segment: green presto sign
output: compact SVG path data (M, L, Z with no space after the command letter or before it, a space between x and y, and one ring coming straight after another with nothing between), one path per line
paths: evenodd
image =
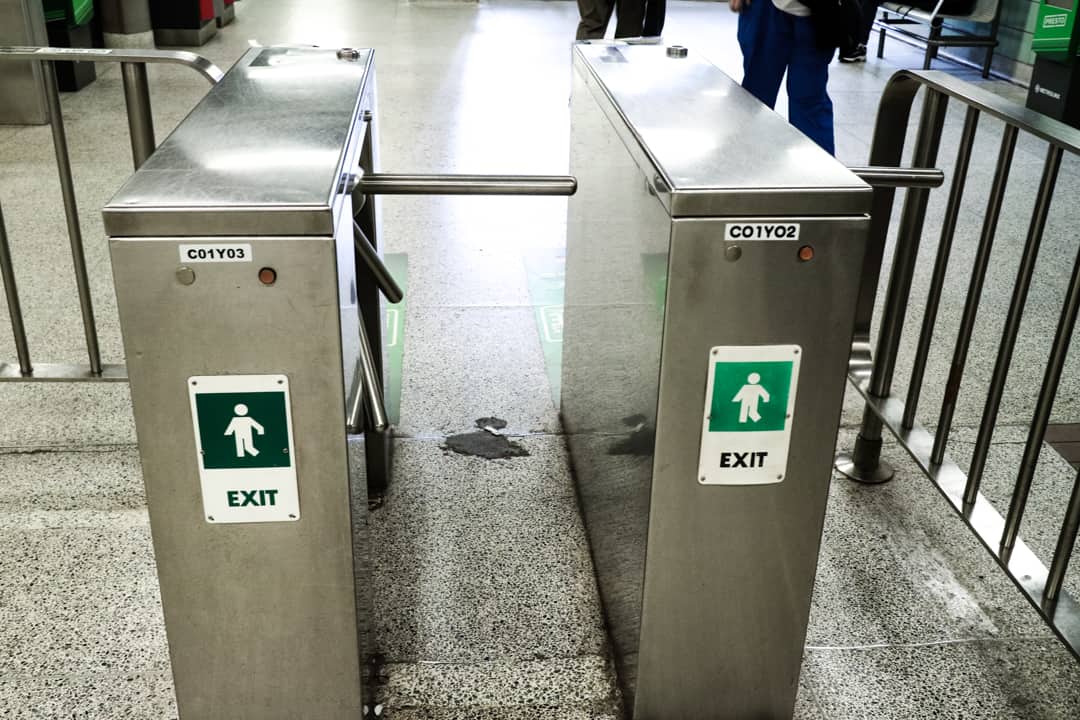
M1059 59L1070 57L1076 54L1078 38L1074 37L1075 22L1077 13L1076 0L1044 0L1040 3L1031 48L1037 53Z

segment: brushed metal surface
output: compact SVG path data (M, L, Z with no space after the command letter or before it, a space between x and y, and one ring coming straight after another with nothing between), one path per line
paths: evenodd
M21 61L12 63L0 63L0 124L44 124L48 122L48 111L45 101L42 68L39 62ZM48 45L43 9L41 0L0 0L0 46Z
M199 29L187 28L156 28L153 33L155 42L159 45L166 46L201 46L218 33L218 27L215 20L209 20L201 25Z
M332 235L336 226L335 202L341 197L339 183L349 161L345 144L365 104L372 103L366 86L374 53L363 49L358 61L339 60L332 49L288 48L254 48L247 52L110 201L103 213L109 236L176 236L197 233L205 235Z
M255 263L208 263L200 266L194 284L182 285L175 277L180 239L111 239L110 246L169 647L181 718L357 718L361 716L361 655L357 632L357 603L365 588L355 585L349 470L344 424L344 377L340 299L336 282L338 244L351 241L351 234L335 238L250 238ZM275 373L289 375L302 519L293 523L213 525L204 520L191 414L185 391L188 376ZM269 287L260 283L257 270L265 265L276 269L277 281Z
M843 395L859 278L868 220L864 218L784 218L802 225L799 242L744 242L737 263L724 258L723 220L678 220L673 223L658 402L656 439L642 615L636 718L691 717L790 718L794 706ZM798 344L803 350L786 477L782 483L756 486L701 486L696 478L708 353L713 345L766 345ZM796 252L803 243L815 247L814 260L801 263Z
M0 362L0 382L128 382L127 371L124 364L102 364L100 375L94 373L88 364L47 363L33 363L32 375L23 375L17 363Z
M627 146L636 145L642 172L655 171L660 196L673 217L748 214L771 215L779 203L787 214L838 215L864 213L862 194L867 186L838 162L693 50L684 58L669 58L662 46L615 43L578 43L574 50L574 67L599 96L611 121L624 133Z
M569 203L562 406L574 472L626 706L636 720L663 718L790 718L794 707L851 342L872 190L781 121L743 122L737 145L724 126L755 115L743 97L692 54L666 67L664 48L613 46L628 59L606 59L610 46L576 46L572 102L571 167L581 186ZM786 476L782 483L756 486L699 485L697 473L709 353L712 346L796 344L804 348ZM727 221L800 223L799 241L724 241ZM652 90L651 103L633 87L623 68L649 53L638 83ZM702 149L695 159L675 152L672 137L688 137L687 154ZM799 260L802 245L814 248L812 261ZM681 62L698 68L684 77Z
M660 343L663 320L662 282L666 277L670 219L580 77L575 77L571 109L574 140L570 171L579 181L579 191L569 204L564 317L561 412L582 511L588 530L591 550L624 700L631 708L636 685L640 615L660 361Z

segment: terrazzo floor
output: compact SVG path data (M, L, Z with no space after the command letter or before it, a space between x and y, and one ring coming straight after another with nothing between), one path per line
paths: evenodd
M370 522L375 598L374 643L386 660L378 698L389 718L617 718L621 712L592 572L531 299L527 258L560 251L566 239L564 199L385 198L383 230L388 252L408 255L409 297L395 471L390 492ZM0 384L0 718L169 718L176 710L126 386ZM900 470L892 484L865 488L837 478L832 487L797 708L798 718L1080 718L1080 669L898 446L889 442L884 453ZM565 173L568 153L569 42L576 23L576 5L563 1L409 2L398 0L255 0L241 0L234 23L197 51L227 68L253 41L376 48L383 170L400 172ZM48 129L0 127L0 192L33 351L43 361L82 362L82 334L66 251L66 235ZM101 66L96 83L63 101L105 361L123 362L107 248L98 210L131 171L119 75ZM985 492L997 503L1005 498L1033 405L1031 378L1040 376L1077 243L1080 208L1066 202L1080 179L1080 162L1069 156L1064 166L988 470ZM1045 148L1025 137L1018 148L950 448L962 467L970 451ZM934 425L1001 130L987 119L981 129L924 393L922 422ZM878 98L894 70L921 64L921 54L891 41L886 60L831 68L839 157L850 165L866 164ZM735 78L741 76L734 19L725 4L673 2L665 39L701 51ZM1050 449L1044 451L1025 534L1037 553L1049 552L1075 472ZM204 80L179 68L150 68L157 135L162 139L207 90ZM446 436L472 430L477 417L501 417L529 455L491 461L443 452ZM945 190L933 193L898 377L906 381L944 206ZM1072 352L1055 408L1055 422L1080 422L1080 355ZM950 176L963 110L952 107L939 163ZM838 446L851 447L860 411L850 392ZM0 322L0 359L15 357L5 311ZM1001 81L990 88L1022 102L1023 92ZM979 79L969 70L942 64L965 80ZM1068 587L1080 596L1076 572Z

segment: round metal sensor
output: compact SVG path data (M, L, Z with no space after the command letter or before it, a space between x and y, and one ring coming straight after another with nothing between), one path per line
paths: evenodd
M179 282L184 285L190 285L194 283L195 279L195 275L194 270L186 266L181 266L176 271L176 277Z
M275 269L268 267L264 267L259 270L258 276L261 283L268 286L273 285L276 281L277 275Z

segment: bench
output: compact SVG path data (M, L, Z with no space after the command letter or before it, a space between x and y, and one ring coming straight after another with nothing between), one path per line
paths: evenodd
M882 3L882 14L876 23L880 31L877 58L883 58L886 33L890 32L922 42L926 45L923 69L930 69L933 58L937 58L939 47L986 47L986 53L982 68L982 77L989 77L994 49L998 43L997 37L1002 4L1000 0L975 0L969 14L947 14L941 10L945 0L938 0L933 10L929 11L899 3L888 2ZM945 35L945 20L959 20L989 25L988 33L983 35L956 30ZM901 26L925 23L929 28L929 35L924 35Z

